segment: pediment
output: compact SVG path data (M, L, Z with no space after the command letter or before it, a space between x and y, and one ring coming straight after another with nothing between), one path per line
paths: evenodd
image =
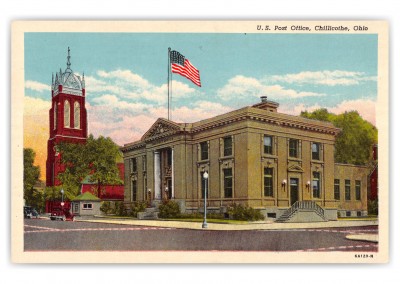
M288 167L288 171L291 172L302 172L302 173L304 172L303 168L299 165L290 165L292 166Z
M143 135L142 140L145 140L154 137L162 136L166 134L171 134L175 132L180 130L180 126L177 124L173 122L169 121L165 119L159 118L150 128L147 132Z

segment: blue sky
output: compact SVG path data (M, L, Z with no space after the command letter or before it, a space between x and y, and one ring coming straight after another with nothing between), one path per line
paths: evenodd
M197 87L186 78L173 74L172 120L179 122L192 122L259 102L260 95L267 95L269 99L280 103L280 112L298 115L301 110L313 110L323 106L336 113L356 109L367 121L375 122L375 104L377 96L377 35L371 34L227 34L141 33L25 33L25 100L29 106L25 111L27 115L31 113L41 114L45 124L51 99L50 86L52 73L66 69L67 47L71 48L71 69L78 74L85 72L89 121L89 131L95 135L109 136L120 145L138 140L158 117L166 117L167 97L167 51L169 47L180 52L200 70L202 88Z

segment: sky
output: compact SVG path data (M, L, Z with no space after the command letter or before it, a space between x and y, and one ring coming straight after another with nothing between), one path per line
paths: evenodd
M198 87L184 77L174 74L172 80L171 120L178 122L193 122L260 102L259 96L267 95L269 100L280 103L279 112L296 115L305 110L311 111L323 107L334 113L357 110L363 118L375 124L375 105L377 98L377 34L270 34L160 33L26 33L24 40L25 48L24 147L32 147L37 155L36 164L41 165L41 179L45 177L46 144L49 137L48 112L51 107L51 75L66 69L68 46L71 51L71 69L78 75L85 74L86 86L86 106L88 113L88 129L96 138L100 135L111 137L119 146L138 140L159 117L167 118L167 99L168 47L183 54L200 72L202 86Z

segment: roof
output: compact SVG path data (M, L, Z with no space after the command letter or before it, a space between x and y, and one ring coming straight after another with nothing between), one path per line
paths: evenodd
M208 129L225 125L245 120L252 120L273 125L278 125L282 127L297 128L306 131L323 133L335 136L340 132L340 129L335 127L331 122L320 121L276 112L278 104L270 101L266 101L254 105L245 107L210 118L191 123L178 123L162 118L158 118L154 124L150 128L142 137L139 141L126 144L120 148L122 152L128 151L133 149L145 147L146 143L156 139L165 138L174 134L183 133L194 134Z
M100 198L99 198L95 196L89 192L86 192L74 198L72 201L100 201Z

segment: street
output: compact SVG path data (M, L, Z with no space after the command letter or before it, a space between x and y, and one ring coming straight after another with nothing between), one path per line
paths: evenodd
M46 219L25 219L24 226L24 251L308 251L344 251L377 252L378 244L373 242L349 240L344 237L350 234L378 234L378 226L336 228L277 230L220 231L210 230L197 230L157 227L110 224L104 223L51 221Z

